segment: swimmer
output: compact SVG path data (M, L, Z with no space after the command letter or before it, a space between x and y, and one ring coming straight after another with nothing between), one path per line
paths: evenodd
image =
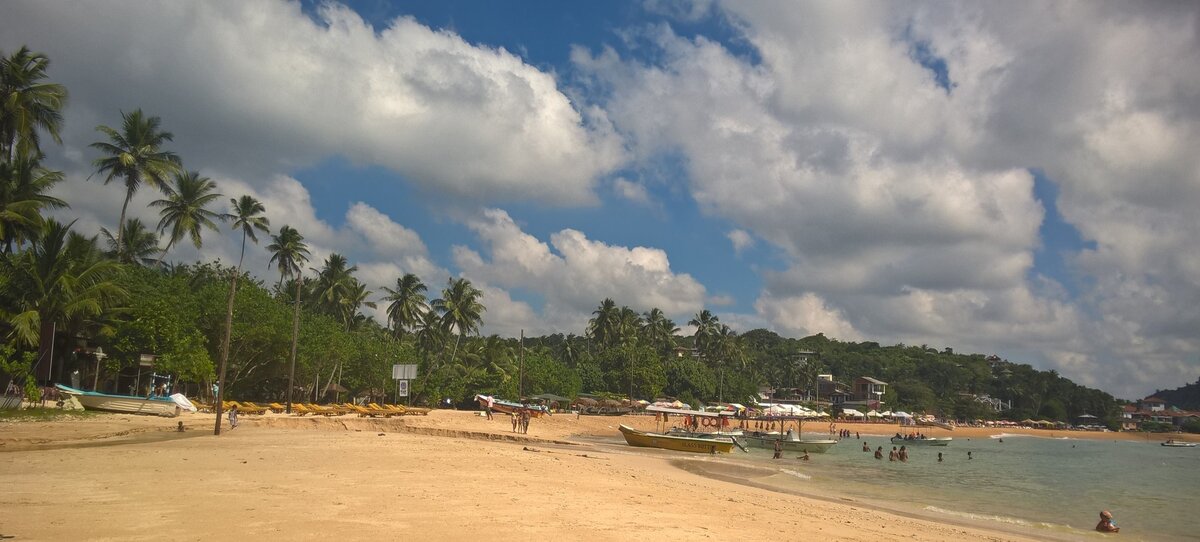
M798 458L804 461L809 461L810 459L809 455L807 451L808 450L803 450L804 454Z
M942 452L939 452L938 455L937 461L939 462L943 462L943 456Z
M968 460L973 459L972 454L972 452L968 451Z
M865 452L869 453L871 451L868 444L865 441L863 444L862 451Z
M1119 526L1118 528L1113 520L1111 512L1105 510L1100 512L1100 520L1095 529L1100 532L1110 532L1115 533L1119 532Z
M874 458L878 460L882 460L883 456L882 446L879 446L875 452L874 454Z

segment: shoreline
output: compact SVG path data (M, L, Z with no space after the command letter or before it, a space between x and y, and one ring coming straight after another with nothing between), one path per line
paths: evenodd
M261 505L303 524L304 512L340 515L350 524L373 525L362 536L387 536L400 526L420 527L431 538L458 540L479 528L505 540L536 534L570 538L627 539L604 522L614 522L673 538L769 537L779 533L773 528L757 529L749 524L779 525L828 538L852 540L896 539L945 540L980 538L989 540L1078 539L1081 534L999 523L982 516L837 495L817 486L806 489L772 482L791 475L785 465L766 467L731 458L712 459L676 453L647 453L591 438L614 439L618 423L653 430L653 416L590 417L561 414L533 420L528 435L513 434L506 417L489 421L471 411L444 411L421 416L380 419L352 417L311 418L280 415L243 416L239 428L212 439L212 414L195 414L166 418L111 414L66 421L8 422L0 430L0 456L14 475L11 494L0 497L0 505L14 512L0 523L0 533L20 535L24 539L60 539L74 537L145 538L120 528L123 523L143 524L155 505L154 493L135 492L111 523L95 521L114 513L103 505L125 478L169 479L161 489L178 488L189 502L227 499L232 507L214 504L165 514L166 520L197 528L192 516L208 517L207 526L228 514L242 518L244 509L259 510ZM224 522L218 540L246 533L271 539L305 537L292 523L271 521L271 530ZM106 497L97 501L84 494L52 506L54 487L104 487ZM412 498L417 504L401 508L365 503L350 511L336 504L361 491L383 503ZM894 424L837 424L839 428L885 437L900 429ZM1018 436L1010 430L970 428L974 431L942 431L958 438L990 438L999 434ZM79 532L53 519L64 510L93 531ZM288 455L305 457L299 464L322 475L299 474L274 463L288 464ZM326 496L291 511L288 503L299 495L316 492ZM385 467L421 457L422 466L395 472ZM507 525L507 518L521 518L523 513L537 520L538 525ZM715 518L695 517L696 504L721 512ZM241 476L228 476L250 462L262 467ZM480 505L502 495L499 514ZM629 522L629 517L651 521L653 528ZM189 431L176 435L175 422L182 420ZM438 503L449 499L459 507L447 510ZM535 511L548 502L557 513ZM447 519L434 521L428 514L435 510Z

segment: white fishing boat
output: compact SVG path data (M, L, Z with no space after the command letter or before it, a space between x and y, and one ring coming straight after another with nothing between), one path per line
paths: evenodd
M154 415L174 417L184 410L196 411L195 407L183 395L177 394L170 397L153 396L143 397L108 394L92 391L81 390L58 384L57 389L73 397L87 410L93 410L124 413Z
M910 446L948 446L953 439L950 437L935 437L913 438L892 437L890 440L892 444Z
M1183 447L1190 448L1198 446L1196 443L1184 442L1178 442L1171 439L1167 441L1160 443L1161 446L1168 447Z
M781 442L784 451L795 452L824 453L837 444L838 440L826 439L804 439L790 430L783 434L776 432L744 432L738 439L750 446L769 449L774 449L776 442Z

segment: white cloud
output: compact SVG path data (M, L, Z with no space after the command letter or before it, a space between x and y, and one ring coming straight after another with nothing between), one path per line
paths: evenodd
M682 39L665 26L643 29L638 44L654 49L653 64L620 58L612 51L574 51L573 59L610 97L605 107L641 162L661 153L681 153L692 195L705 213L720 217L783 250L789 268L766 274L767 288L755 309L775 328L799 333L825 327L855 336L1018 352L1088 383L1101 366L1115 370L1104 388L1129 395L1194 380L1200 342L1188 330L1200 325L1200 222L1191 217L1200 199L1200 158L1187 143L1200 138L1200 51L1193 25L1199 16L1195 6L1128 6L1092 3L1001 9L986 5L805 3L783 6L730 2L719 5L759 58L736 55L706 38ZM1075 301L1057 296L1062 289L1032 272L1044 210L1035 197L1029 168L1042 168L1061 190L1057 208L1095 246L1074 258L1085 294ZM917 41L946 62L951 89L940 88L933 73L912 58Z
M649 207L655 206L645 186L635 183L623 178L618 178L613 181L613 188L617 195L627 200L637 204Z
M750 233L742 229L734 229L729 231L726 235L730 240L733 245L735 253L740 253L744 250L753 246L754 244L754 239Z
M118 111L138 107L163 118L163 127L177 135L173 147L194 168L218 167L232 176L252 180L340 155L361 163L384 165L425 188L474 200L534 200L558 204L594 203L593 183L622 160L621 143L598 108L575 108L552 75L536 69L505 50L470 44L452 32L433 30L409 18L398 18L377 32L350 9L335 3L321 5L318 22L301 13L300 3L266 0L258 2L219 1L191 4L171 2L120 2L88 3L6 2L0 9L0 49L12 50L25 43L52 58L51 76L68 87L72 98L67 120L65 156L84 161L94 154L84 146L98 138L91 128L98 124L119 125Z
M689 315L703 309L706 288L689 275L672 272L665 250L645 247L619 247L588 239L582 232L568 229L552 234L548 244L524 232L504 210L488 209L467 223L487 248L490 259L467 247L455 247L454 261L464 275L473 280L506 288L533 291L544 300L543 319L560 331L578 331L599 302L607 297L641 312L658 307L671 316Z

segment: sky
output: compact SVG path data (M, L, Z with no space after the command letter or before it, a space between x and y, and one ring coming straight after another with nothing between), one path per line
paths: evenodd
M450 277L466 277L484 292L484 334L582 333L592 312L605 297L642 312L660 307L689 335L688 319L707 308L738 332L763 327L792 338L813 335L1000 355L1132 399L1200 377L1200 6L1186 2L745 2L650 0L639 2L517 2L53 1L0 2L0 51L8 54L24 44L51 57L50 77L70 90L61 146L48 146L48 162L68 175L57 191L82 232L115 225L124 193L92 176L98 125L120 126L120 113L138 108L161 119L186 167L213 178L227 197L249 194L263 201L275 232L284 224L298 228L313 248L315 266L334 251L348 257L377 295L405 272L420 275L435 298ZM175 248L168 260L237 259L240 236L207 233L203 249ZM246 266L266 282L278 278L263 244L247 248ZM130 205L130 215L157 224L153 190L143 188Z

